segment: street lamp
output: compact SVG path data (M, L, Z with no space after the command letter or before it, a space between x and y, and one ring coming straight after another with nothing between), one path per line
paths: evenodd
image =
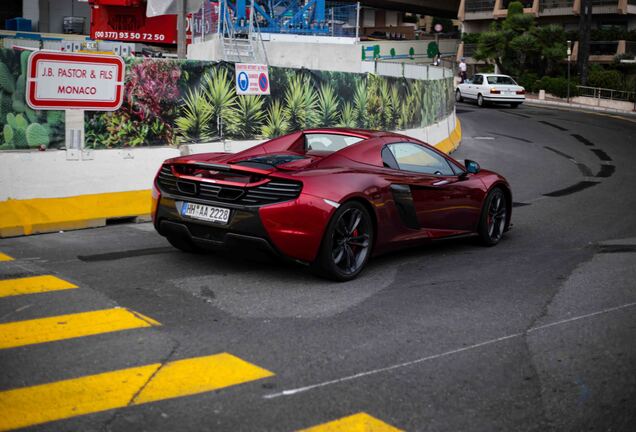
M570 103L570 72L571 52L572 54L571 47L571 40L568 40L567 43L567 103Z

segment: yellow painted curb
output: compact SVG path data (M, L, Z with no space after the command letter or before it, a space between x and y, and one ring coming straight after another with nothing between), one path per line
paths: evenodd
M438 149L443 152L449 154L456 150L459 146L461 142L462 136L462 131L460 121L457 117L456 119L456 127L451 133L449 137L441 141L434 145Z
M61 198L43 198L23 200L10 200L0 202L0 238L64 230L79 229L105 225L105 219L124 217L145 216L149 215L151 207L151 190L146 190L84 195Z

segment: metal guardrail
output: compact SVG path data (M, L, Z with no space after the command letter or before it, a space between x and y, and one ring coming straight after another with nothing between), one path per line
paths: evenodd
M635 92L626 91L602 88L593 87L585 86L577 86L579 96L590 97L597 99L601 99L621 101L634 101Z

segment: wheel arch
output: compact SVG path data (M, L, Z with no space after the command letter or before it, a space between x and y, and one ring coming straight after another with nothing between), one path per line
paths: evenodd
M370 215L372 220L373 226L373 232L374 240L371 249L372 253L375 248L377 242L378 224L378 220L377 215L373 206L366 198L358 196L354 196L347 199L340 204L345 204L345 203L354 201L359 203L363 205Z
M512 197L512 192L510 188L507 184L502 181L498 181L491 185L486 194L487 197L493 189L498 188L502 190L506 199L506 203L508 207L509 211L508 211L506 223L505 230L508 230L511 222L512 212L512 206L513 202ZM484 202L485 205L485 199Z

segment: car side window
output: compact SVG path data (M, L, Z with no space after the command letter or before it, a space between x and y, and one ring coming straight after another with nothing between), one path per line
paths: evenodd
M399 166L392 153L388 146L385 146L382 150L381 156L383 161L384 167L390 168L398 170Z
M482 84L483 80L483 76L481 75L477 75L474 77L473 84L480 85Z
M448 162L444 157L431 150L419 145L411 143L397 143L387 145L395 160L400 170L408 171L426 174L451 176L455 174Z

